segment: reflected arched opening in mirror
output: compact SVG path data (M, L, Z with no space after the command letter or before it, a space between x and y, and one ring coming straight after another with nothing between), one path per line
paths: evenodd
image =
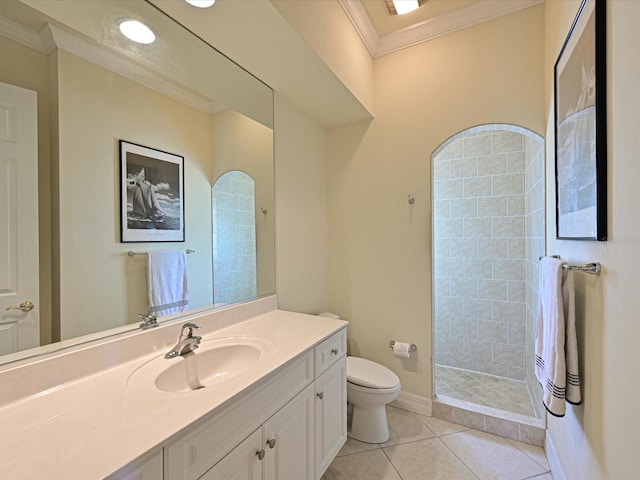
M221 306L257 296L256 238L255 213L255 180L245 172L236 170L225 173L213 184L213 205L212 211L213 219L213 297L215 306Z

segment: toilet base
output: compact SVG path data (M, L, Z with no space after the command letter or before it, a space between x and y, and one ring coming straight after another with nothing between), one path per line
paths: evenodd
M348 434L349 437L367 443L385 443L389 438L389 433L385 406L370 408L361 408L354 405L353 408L351 428Z

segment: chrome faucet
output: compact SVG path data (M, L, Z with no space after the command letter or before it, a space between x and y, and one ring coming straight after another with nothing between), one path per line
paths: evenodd
M192 352L197 349L201 341L201 337L193 334L193 329L200 329L200 326L194 323L185 323L182 327L181 332L178 338L177 344L166 354L164 358L171 359Z

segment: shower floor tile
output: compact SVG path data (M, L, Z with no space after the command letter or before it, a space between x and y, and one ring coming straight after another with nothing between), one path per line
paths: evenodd
M436 365L435 376L436 394L450 397L456 399L532 417L536 416L528 390L524 382L513 380L465 370Z

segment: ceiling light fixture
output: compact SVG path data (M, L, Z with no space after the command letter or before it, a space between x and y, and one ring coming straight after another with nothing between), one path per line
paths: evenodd
M156 40L156 36L152 29L140 21L132 19L121 19L118 23L119 30L127 38L135 42L143 44L151 44Z
M409 13L419 8L427 0L385 0L388 12L392 15L401 15Z
M214 5L215 1L216 0L185 0L185 1L193 6L200 8L208 8Z

